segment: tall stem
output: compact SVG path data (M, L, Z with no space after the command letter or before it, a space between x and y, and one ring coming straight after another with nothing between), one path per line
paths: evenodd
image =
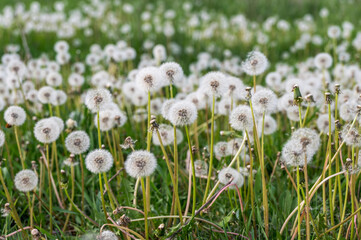
M104 213L106 219L108 219L108 217L107 210L106 210L104 197L103 190L102 178L101 173L97 174L99 175L99 182L100 192L102 204L103 209Z
M212 107L211 124L211 134L210 153L209 170L208 174L206 187L203 200L203 204L205 204L207 197L208 191L210 186L210 182L212 174L213 160L213 154L214 136L214 121L215 103L215 96L213 93L212 103Z
M144 213L145 230L145 237L147 240L149 239L148 226L148 218L147 220L148 216L147 203L147 195L146 193L144 179L142 178L140 178L142 189L143 197Z
M194 160L191 143L190 140L189 133L187 125L185 125L185 129L187 137L189 150L190 152L191 165L192 171L193 190L193 198L192 213L192 217L196 216L195 215L196 201L196 186L195 171Z
M301 213L300 207L301 203L300 192L300 178L299 169L299 165L297 165L297 192L298 208L298 212L297 216L298 222L298 228L297 226L298 232L298 239L301 239L301 222L300 211Z
M22 167L22 169L25 169L25 160L22 153L22 148L21 150L19 139L18 132L18 128L15 124L14 129L14 131L17 145L20 158Z
M50 164L49 153L49 146L50 145L46 144L46 159L48 166L48 175L49 199L49 208L50 220L49 218L50 223L49 224L50 232L52 232L53 225L52 220L53 213L52 212L52 191L51 174Z

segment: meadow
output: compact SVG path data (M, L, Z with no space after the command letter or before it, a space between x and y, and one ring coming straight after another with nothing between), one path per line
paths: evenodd
M167 0L151 1L92 0L32 1L1 0L0 8L0 239L96 239L100 240L139 239L361 239L361 148L361 39L360 0L312 0L176 1Z

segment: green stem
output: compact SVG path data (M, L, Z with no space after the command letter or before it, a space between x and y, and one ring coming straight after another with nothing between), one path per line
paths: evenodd
M192 214L193 218L195 216L196 200L196 186L195 171L194 160L191 143L190 140L189 133L187 125L185 125L185 129L187 137L189 150L190 152L191 165L192 171L193 190L193 201L192 210Z
M106 211L104 196L103 191L102 178L101 173L97 174L99 175L99 182L100 192L102 204L103 209L104 213L106 219L108 219L107 209Z
M14 129L14 131L17 145L20 158L23 171L26 167L25 166L25 160L22 153L22 148L21 150L19 139L18 132L18 128L15 124Z
M149 239L148 226L148 218L147 220L148 215L147 204L147 194L146 194L144 179L142 178L140 178L142 189L143 197L144 213L145 230L145 237L147 240Z

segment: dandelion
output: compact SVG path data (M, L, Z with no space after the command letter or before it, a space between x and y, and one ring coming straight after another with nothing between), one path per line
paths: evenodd
M122 111L119 110L114 113L114 123L116 127L121 127L126 123L127 119L127 118L126 114Z
M200 87L204 93L208 94L212 94L215 97L219 97L226 93L227 91L226 76L221 72L209 72L204 76L202 77Z
M183 70L179 64L175 62L166 62L161 65L159 69L162 76L163 80L165 83L165 85L174 84L172 83L177 83L183 80L184 75L183 74Z
M318 54L317 54L314 60L314 63L317 68L321 70L325 69L329 69L327 68L331 67L333 61L331 55L327 53L320 53Z
M11 106L7 108L4 114L4 118L7 123L7 124L15 126L20 126L24 123L26 119L26 114L22 107L16 106Z
M164 124L160 124L158 128L159 133L163 144L165 146L172 144L174 140L174 134L173 127L169 125ZM159 146L160 146L160 142L158 136L156 132L153 132L153 144Z
M2 147L4 145L5 141L5 135L3 131L1 129L0 131L0 147Z
M252 129L253 127L253 122L252 113L250 107L244 105L240 105L233 110L230 115L230 119L229 121L231 125L232 128L236 130L241 131L247 130L248 131Z
M173 125L178 126L183 126L192 124L197 118L197 110L194 104L188 101L182 100L184 101L179 101L173 104L169 111L169 120Z
M272 113L276 111L277 105L277 97L274 93L273 91L266 89L264 90L260 90L253 95L252 98L252 104L254 108L255 111L259 113Z
M95 174L108 172L111 168L113 165L113 158L109 151L101 149L96 149L89 153L88 154L85 160L86 168L91 172Z
M80 87L84 84L84 80L85 81L83 76L77 73L72 73L68 78L68 82L70 86L75 87Z
M329 115L327 114L320 114L317 120L317 127L321 132L326 133L329 131ZM331 116L331 131L334 131L335 127L334 118L335 117Z
M57 124L59 128L60 134L64 129L64 122L61 118L54 116L52 117L51 117L48 119L54 120Z
M141 177L141 178L149 176L154 173L155 170L157 166L157 162L155 156L151 153L147 151L141 150L140 150L132 152L130 155L129 154L125 163L125 169L128 174L132 177L137 178Z
M230 153L228 151L228 146L227 142L226 142L221 141L216 144L215 143L214 149L215 155L217 159L222 159L220 158L225 157L229 155Z
M85 152L89 149L90 143L90 139L87 133L83 131L74 131L68 135L65 141L65 145L68 151L73 154L80 154Z
M31 191L35 189L38 183L38 178L34 171L26 169L17 173L14 180L15 186L18 190L23 192L27 192Z
M164 119L170 120L169 119L169 111L174 104L174 103L178 102L174 99L169 99L165 101L164 101L162 105L161 112L162 115Z
M67 95L64 91L60 90L54 90L54 91L50 98L50 102L53 106L57 106L62 105L65 103L67 99Z
M312 159L309 148L303 148L299 141L295 139L290 139L285 145L282 150L282 157L286 164L292 166L303 166L305 163L305 157L308 164Z
M113 111L109 110L103 110L99 112L99 126L98 123L98 116L95 116L94 119L94 125L102 131L107 131L111 130L114 126L115 122L115 114Z
M340 27L336 26L332 25L334 26L331 26L329 27L327 32L329 37L333 39L335 39L339 38L341 34L341 30Z
M232 168L228 167L230 168L225 168L220 171L218 175L219 182L225 185L231 183L231 184L235 184L237 186L231 186L230 189L233 189L242 187L242 186L244 182L244 178L241 173L236 170L237 169Z
M140 88L146 92L154 92L160 89L162 86L161 81L162 83L162 76L160 71L159 68L153 67L146 67L139 70L139 71L136 76L135 82Z
M344 126L341 132L342 139L344 140L346 145L351 146L360 147L361 145L361 136L356 128L354 127L352 127L352 129L350 124L348 124Z
M112 231L106 230L104 231L102 231L96 238L96 240L118 240L118 238Z
M269 63L265 55L262 53L258 51L251 51L247 56L246 60L242 63L242 67L243 71L247 74L251 76L256 76L262 74L267 68Z
M218 112L216 112L220 115L224 115L227 116L232 112L230 111L236 107L235 102L232 101L232 99L224 97L218 104Z
M111 102L112 97L110 92L106 89L92 89L87 92L85 100L85 103L89 110L93 111L91 112L96 112L102 109L103 106L108 103Z
M268 73L265 80L267 85L268 86L274 90L277 91L281 90L282 76L277 72L270 72L272 73Z
M227 143L227 152L232 156L236 154L236 153L239 149L242 144L243 140L242 138L236 138L229 140ZM245 148L242 148L242 153L241 151L240 156L243 156L246 150Z
M268 115L265 116L264 125L264 134L267 135L273 134L277 129L277 123L275 119ZM262 129L262 119L260 119L258 123L258 129Z
M167 56L165 47L163 45L157 44L159 45L154 46L153 51L153 55L158 64L158 66L161 62L166 60Z
M60 74L57 72L51 71L53 72L48 73L47 77L46 78L46 83L50 86L60 86L62 83L62 78L61 74Z
M51 99L52 96L55 90L52 87L46 86L43 87L38 90L38 99L41 103L46 104L50 103Z
M227 76L225 81L228 85L228 90L225 94L225 96L229 96L235 100L244 100L245 98L246 90L245 92L245 87L243 83L239 78L231 76Z
M34 134L37 140L42 143L47 143L47 144L55 141L58 139L60 132L59 126L57 122L53 119L43 119L37 122L34 127Z
M300 146L300 147L309 149L311 154L313 155L319 149L320 145L320 139L319 135L315 130L308 128L299 128L301 129L297 129L292 135L292 139L296 141Z
M205 161L201 160L197 160L194 162L195 170L195 176L198 177L203 177L207 175L208 169L208 165Z

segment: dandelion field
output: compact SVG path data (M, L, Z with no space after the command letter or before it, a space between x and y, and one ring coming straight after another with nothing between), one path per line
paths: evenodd
M275 0L219 1L104 1L100 0L62 1L27 1L23 3L4 0L0 2L0 229L0 239L231 239L361 239L361 198L360 194L361 144L361 38L359 1L324 0L318 1Z

